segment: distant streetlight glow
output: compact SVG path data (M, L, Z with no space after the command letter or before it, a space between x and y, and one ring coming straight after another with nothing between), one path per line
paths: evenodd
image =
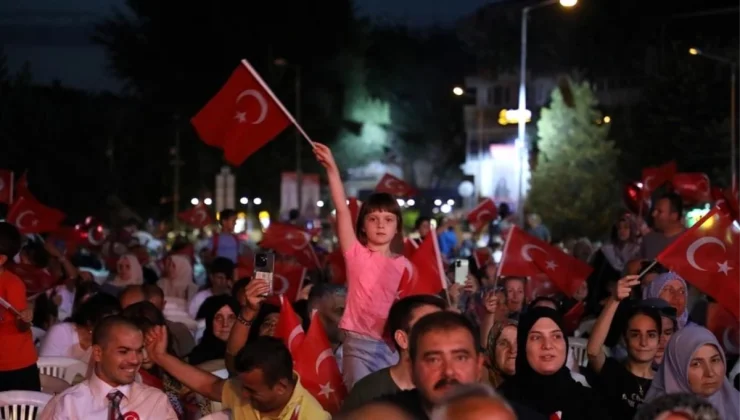
M701 51L699 49L695 48L691 47L693 48L689 48L689 54L692 55L697 55L701 54Z
M320 208L324 207L325 204L324 201L320 200L318 200L316 204L317 206L318 207Z
M415 200L411 199L409 199L408 201L407 199L406 205L410 207L415 205Z
M560 5L563 7L570 8L568 7L573 7L577 4L578 0L559 0Z
M262 202L261 198L257 197L253 199L253 203L256 205L260 205Z
M399 206L403 207L405 205L405 201L404 200L399 198L398 200L397 198L397 202Z
M244 205L248 204L249 201L247 197L242 197L240 198L240 202L243 206Z
M442 204L442 200L440 199L435 199L434 201L434 205L436 206L440 206Z
M199 204L199 199L197 198L192 198L190 202L191 202L192 206L193 204L194 206Z
M207 198L203 200L204 204L208 206L212 205L212 200L211 198Z
M441 207L441 211L446 214L451 212L452 209L450 205L448 204L443 204Z
M457 86L453 88L453 94L457 96L462 96L465 92L463 88L458 86Z
M610 116L606 116L603 118L603 122L606 124L609 124L611 122L611 118Z
M448 198L447 203L449 206L454 206L455 202L453 199L449 199Z

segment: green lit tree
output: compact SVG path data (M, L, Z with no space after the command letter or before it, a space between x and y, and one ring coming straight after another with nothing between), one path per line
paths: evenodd
M528 197L528 211L538 213L551 230L554 238L562 238L566 236L586 236L592 238L601 238L607 233L619 207L619 193L617 171L617 161L619 152L608 138L610 125L601 123L602 115L597 109L597 100L588 82L565 84L552 92L550 105L542 110L537 126L539 152L535 169L532 174L531 187ZM570 96L573 101L564 101L563 89L567 100Z

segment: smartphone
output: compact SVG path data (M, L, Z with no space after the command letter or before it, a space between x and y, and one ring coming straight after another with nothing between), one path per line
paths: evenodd
M273 253L265 252L259 252L255 254L254 261L254 278L260 280L267 282L269 286L269 293L265 296L274 295L273 280L275 260L275 256Z
M454 282L463 286L467 280L469 272L469 261L466 259L457 259L453 261L454 269Z

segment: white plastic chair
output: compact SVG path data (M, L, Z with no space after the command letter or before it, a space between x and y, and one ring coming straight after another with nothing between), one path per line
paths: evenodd
M585 376L579 373L573 372L571 372L571 376L575 381L588 388L591 388Z
M32 391L7 391L5 392L0 392L0 418L7 420L35 420L40 413L52 397L48 394Z
M63 392L63 391L72 386L72 385L63 379L44 374L40 374L41 392L52 395Z
M163 312L167 312L169 310L178 309L182 311L187 311L187 302L184 298L179 298L166 296L165 299L166 303Z
M586 334L590 334L595 324L596 320L596 319L588 319L590 320L585 320L581 322L579 326L574 333L574 337L581 337Z
M78 374L85 378L88 370L88 364L76 359L64 357L39 357L37 364L41 374L47 375L66 380L69 384L73 383Z
M215 412L211 414L201 418L201 420L228 420L232 419L231 411L229 410L223 410L225 411L221 411Z
M586 367L588 364L587 349L587 339L575 337L568 337L569 347L568 351L571 352L576 363L580 367Z

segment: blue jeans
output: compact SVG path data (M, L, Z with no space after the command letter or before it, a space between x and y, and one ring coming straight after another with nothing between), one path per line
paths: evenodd
M399 359L399 354L387 346L386 342L356 333L345 331L345 338L342 344L343 350L342 372L345 384L349 391L356 382L369 374L393 365L397 363Z

